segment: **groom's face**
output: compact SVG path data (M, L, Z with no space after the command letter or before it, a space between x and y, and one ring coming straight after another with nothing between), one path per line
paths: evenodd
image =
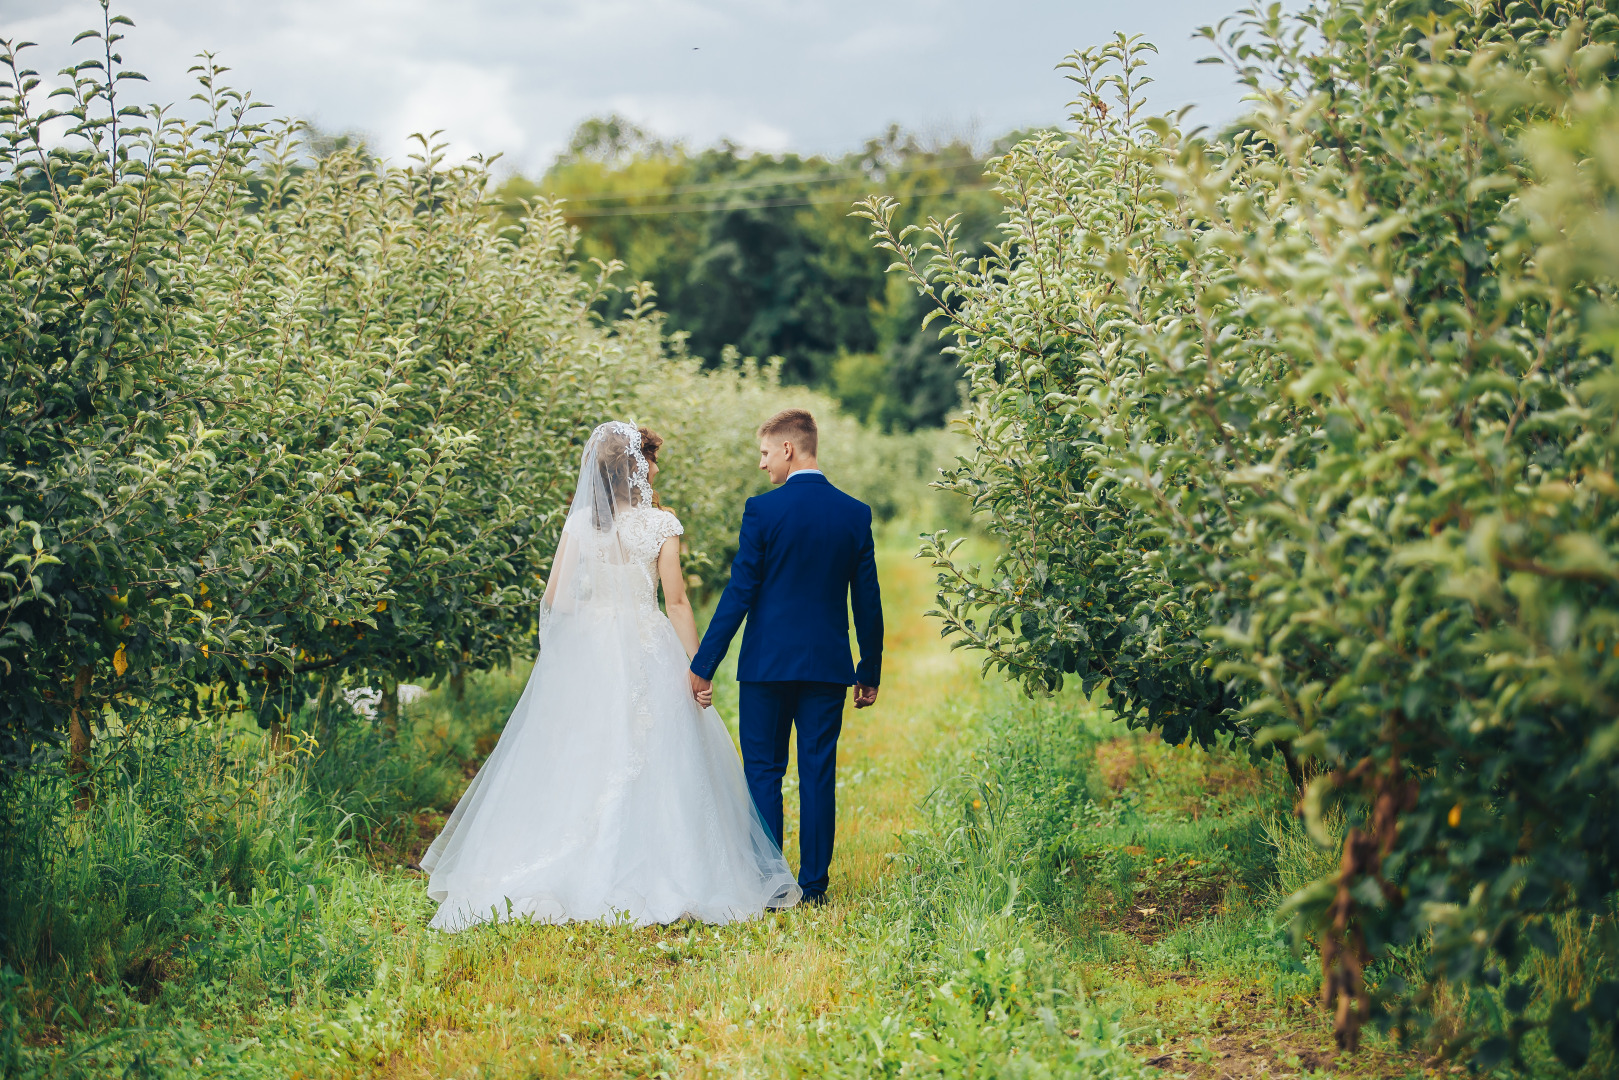
M791 444L780 440L773 440L767 437L761 440L759 448L760 452L760 468L768 474L773 485L783 483L789 474L792 460L792 451Z

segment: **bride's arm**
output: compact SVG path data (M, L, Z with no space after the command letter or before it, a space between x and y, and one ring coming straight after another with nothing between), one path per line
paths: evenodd
M685 580L681 572L679 554L680 541L678 537L671 537L662 544L658 559L658 569L663 590L666 612L689 659L696 653L698 642L694 613L686 592Z
M569 535L565 529L562 534L553 561L553 568L544 592L542 602L545 607L550 608L554 607L558 596L561 582L572 574L576 560L576 554Z

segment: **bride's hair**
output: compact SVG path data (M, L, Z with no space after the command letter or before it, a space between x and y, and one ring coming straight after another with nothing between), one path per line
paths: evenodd
M593 522L596 528L604 531L611 527L614 510L634 505L632 489L637 468L636 453L649 465L655 463L658 450L663 443L663 439L647 427L640 427L638 449L627 435L615 430L604 437L596 455L596 469L601 489L607 496L607 505L594 507ZM653 506L661 506L654 491L651 500Z
M641 454L649 464L655 463L658 451L664 441L661 436L645 426L640 426L638 430L641 440Z

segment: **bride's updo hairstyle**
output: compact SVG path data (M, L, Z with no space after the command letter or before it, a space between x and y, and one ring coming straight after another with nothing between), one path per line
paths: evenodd
M591 508L593 526L600 531L612 529L617 512L640 505L658 506L656 496L648 484L645 468L655 462L657 451L664 441L656 433L645 427L635 428L626 423L615 422L601 426L593 436L597 495Z
M641 454L649 465L656 463L658 450L664 442L663 438L647 427L643 426L637 429L641 439Z

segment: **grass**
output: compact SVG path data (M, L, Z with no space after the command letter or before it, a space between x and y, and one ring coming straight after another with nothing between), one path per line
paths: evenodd
M605 1075L747 1071L782 1067L818 1026L837 1016L863 993L867 941L860 928L880 896L902 834L917 825L917 801L930 759L971 724L984 690L970 663L946 650L926 623L903 615L926 602L930 578L901 545L885 544L883 574L889 608L888 677L877 709L848 715L840 748L840 826L829 908L796 910L738 926L670 928L503 926L441 940L424 934L422 959L406 963L431 986L411 1019L420 1034L390 1059L338 1074L412 1077L534 1075L571 1072ZM721 711L734 718L734 684L728 676L718 684ZM794 801L788 784L789 857L795 836Z
M893 534L879 553L888 609L887 677L878 707L847 716L840 754L839 837L830 904L727 927L502 924L448 937L424 929L433 908L412 865L493 740L527 674L498 672L469 681L465 701L438 692L409 708L397 743L351 717L328 744L269 759L261 732L232 724L157 735L105 758L92 811L73 815L63 782L40 778L6 792L0 891L0 1075L7 1077L349 1077L748 1076L1401 1077L1433 1074L1421 1056L1376 1036L1358 1057L1338 1057L1316 998L1313 962L1271 915L1280 899L1333 863L1294 823L1285 774L1229 751L1206 753L1123 731L1100 704L1071 694L1034 703L978 672L975 657L950 651L918 613L932 598L931 574ZM1611 968L1610 924L1562 928L1563 953L1542 960L1574 987ZM1488 1018L1499 1002L1441 994L1440 1008L1457 1023ZM1612 1049L1602 1039L1582 1077L1611 1075ZM1529 1038L1535 1076L1575 1076L1550 1064ZM721 712L735 718L735 683L720 679Z
M1176 1077L1423 1077L1471 1071L1463 1064L1432 1062L1428 1047L1402 1047L1386 1034L1368 1031L1359 1054L1339 1054L1317 997L1318 962L1309 942L1295 942L1275 910L1291 892L1337 865L1337 852L1317 848L1291 814L1295 795L1280 763L1252 762L1245 754L1166 745L1153 734L1124 732L1100 704L1073 699L1001 705L960 742L929 800L929 822L909 839L905 860L912 872L891 886L892 922L904 911L926 913L931 925L889 969L945 982L975 943L989 942L1004 955L1038 958L1029 979L1086 1004L1090 1033L1117 1032L1136 1058ZM1588 926L1561 925L1560 950L1531 960L1578 997L1617 968L1613 914ZM1456 995L1441 984L1432 1011L1440 1036L1471 1024L1499 1032L1507 1022L1497 994ZM1612 1044L1603 1037L1583 1070L1568 1070L1553 1060L1537 1031L1524 1039L1524 1075L1599 1078L1619 1074ZM1368 972L1373 981L1420 971L1420 956L1385 959ZM1059 1062L1066 1048L1047 1044L1038 1053ZM918 1014L897 1013L904 1027Z

